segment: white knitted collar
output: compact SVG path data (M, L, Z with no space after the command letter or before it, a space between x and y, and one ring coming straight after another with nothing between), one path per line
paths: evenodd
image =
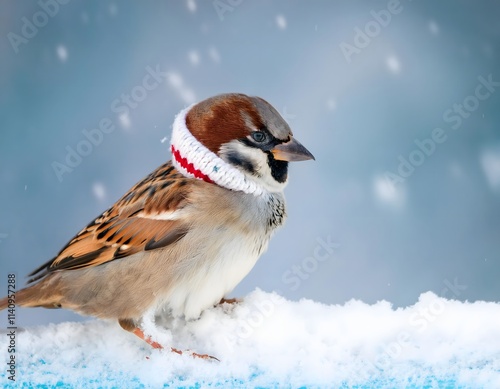
M171 149L173 156L172 163L176 169L180 171L184 176L196 178L213 183L231 190L240 191L257 196L261 196L266 192L264 188L244 175L240 170L223 160L218 156L207 148L193 136L187 128L185 119L187 114L193 106L193 104L179 113L174 120L171 142Z

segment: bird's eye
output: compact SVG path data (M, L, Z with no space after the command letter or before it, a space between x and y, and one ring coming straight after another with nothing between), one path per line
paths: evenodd
M252 133L252 137L256 142L261 143L265 141L266 141L267 137L265 133L261 131L256 131Z

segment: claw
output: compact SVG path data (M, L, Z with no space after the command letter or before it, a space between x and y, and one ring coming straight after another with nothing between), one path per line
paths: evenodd
M214 360L218 362L220 362L220 360L218 358L211 356L207 354L200 354L193 352L191 352L191 356L195 358L200 358L206 360Z
M219 362L221 361L218 358L211 356L207 354L198 354L198 353L187 350L186 353L194 358L198 358L206 360L215 360ZM183 355L183 351L171 347L171 351L176 353L180 355Z

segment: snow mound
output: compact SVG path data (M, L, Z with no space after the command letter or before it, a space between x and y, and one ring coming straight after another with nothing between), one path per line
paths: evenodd
M423 388L500 388L500 304L485 302L464 303L439 297L430 292L422 294L416 304L407 308L393 309L390 303L384 301L371 305L353 300L343 305L325 305L308 300L288 301L276 294L255 290L239 304L219 306L204 312L199 320L188 322L176 319L168 324L170 329L154 335L158 338L173 339L172 346L212 355L221 360L212 362L152 349L133 335L122 330L117 323L101 321L61 324L18 330L16 338L16 382L10 382L6 367L0 373L1 387L121 387L125 388L194 387L250 387ZM4 333L0 340L0 350L7 350L9 339Z

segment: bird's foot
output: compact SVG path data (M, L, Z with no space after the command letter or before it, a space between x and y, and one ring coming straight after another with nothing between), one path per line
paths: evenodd
M143 331L139 328L135 328L132 332L134 334L154 348L157 349L163 349L164 347L159 343L155 341L150 337L145 335Z
M244 300L240 298L234 298L228 299L222 298L218 304L219 305L221 305L225 303L230 304L235 304L240 303Z
M206 360L215 360L219 362L221 361L218 358L211 356L207 354L199 354L190 350L182 351L171 347L171 351L180 355L186 354L191 356L194 358L198 358Z
M145 335L141 328L136 328L131 332L143 340L151 346L156 349L164 349L164 347L159 343L155 341L150 337ZM201 354L188 350L184 351L171 347L170 351L182 355L186 354L191 356L194 358L198 358L206 360L212 360L221 361L217 358L206 354Z

